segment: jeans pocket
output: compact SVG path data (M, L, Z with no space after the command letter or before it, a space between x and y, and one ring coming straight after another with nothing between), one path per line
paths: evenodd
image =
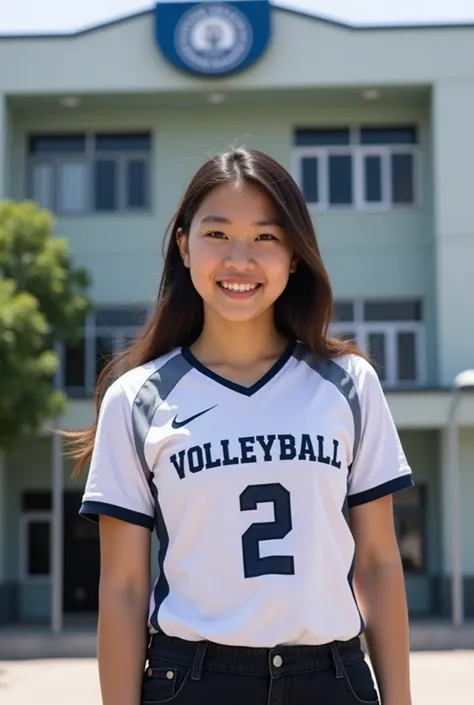
M344 676L344 682L347 689L354 702L364 705L379 705L379 700L370 668L364 659L352 664L344 664L343 668Z
M141 705L157 705L163 703L171 703L178 697L188 678L191 669L183 666L176 667L172 665L168 666L164 666L150 665L144 673L142 682L141 701Z

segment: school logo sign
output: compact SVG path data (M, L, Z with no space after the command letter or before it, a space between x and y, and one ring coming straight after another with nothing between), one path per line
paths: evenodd
M168 2L158 2L155 15L155 27L157 43L168 60L182 70L197 75L210 77L228 75L243 70L259 59L267 48L270 36L270 4L268 0L234 0L227 2L212 0L210 2L186 3L172 1Z

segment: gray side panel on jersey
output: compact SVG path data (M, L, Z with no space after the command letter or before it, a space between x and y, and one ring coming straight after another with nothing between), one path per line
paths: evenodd
M150 473L145 457L145 442L155 414L160 404L164 402L175 387L180 381L192 368L190 364L181 354L177 354L151 375L144 383L135 397L132 410L132 420L134 437L137 454L144 473L149 481Z
M361 436L361 411L359 399L355 385L349 374L339 365L331 360L321 360L304 345L299 343L294 351L293 356L297 359L303 361L312 369L322 377L336 386L347 401L352 413L354 425L354 434L353 461L355 458L359 447Z
M159 502L158 491L153 479L153 475L146 461L145 452L145 442L155 414L161 403L163 403L182 378L193 368L181 354L177 354L151 375L142 386L135 398L132 410L132 420L134 437L137 455L153 496L155 508L155 526L159 544L158 559L159 574L153 589L154 604L152 613L150 617L150 625L155 631L159 631L158 618L158 612L161 605L169 593L169 585L163 567L169 543L169 536Z

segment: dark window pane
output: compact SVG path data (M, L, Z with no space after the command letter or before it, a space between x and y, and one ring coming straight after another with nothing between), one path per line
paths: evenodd
M86 140L84 134L64 134L62 135L38 135L29 137L29 154L47 154L84 153Z
M114 161L107 161L103 160L95 162L94 168L95 178L94 201L95 209L101 211L117 210L117 163Z
M340 322L352 322L354 319L354 306L352 302L336 301L333 306L333 320Z
M420 301L368 301L364 303L364 319L367 321L378 321L382 322L399 321L422 321L422 306Z
M396 532L404 570L411 572L421 572L425 570L426 542L426 528L425 524L426 498L425 487L412 487L394 495L394 512Z
M414 158L412 154L391 154L392 178L392 202L395 204L410 204L414 203Z
M33 521L28 523L28 554L27 558L28 574L34 576L49 575L50 571L50 525L49 521Z
M124 307L98 308L95 315L96 325L108 328L131 327L139 327L146 321L148 313L146 308L138 306L136 307Z
M145 208L148 204L149 167L147 162L142 160L132 160L127 163L126 176L127 181L126 186L126 207L133 208Z
M382 201L382 159L378 156L368 156L364 158L364 179L365 201L369 203L378 203Z
M112 360L114 353L114 338L107 336L98 336L96 339L96 379L98 379L99 375L106 365Z
M52 507L52 501L51 492L45 491L27 491L22 493L22 511L49 511Z
M357 344L357 337L355 331L338 331L337 336L340 339L344 341L355 342L353 343Z
M352 203L352 156L336 156L334 155L329 157L329 205L344 205Z
M304 128L296 130L295 141L297 146L331 146L348 145L350 142L350 133L347 128L337 129L339 128L321 129L307 129Z
M301 160L302 190L305 198L308 203L317 203L319 199L318 168L318 159L315 157L305 157Z
M397 372L399 381L416 381L417 377L416 352L416 341L414 332L397 333Z
M122 350L125 350L132 346L132 345L135 341L135 337L133 336L125 336L123 340Z
M65 346L64 357L64 384L66 388L73 387L85 387L85 355L84 340L80 340L75 344L70 343Z
M384 333L370 333L368 336L368 351L380 380L383 381L386 379L386 338Z
M130 134L100 134L96 136L95 142L96 150L102 152L112 151L119 152L141 151L148 152L151 145L151 136L147 133L132 133Z
M369 128L362 128L360 134L361 144L368 145L388 145L413 144L417 144L417 133L416 128L410 127L397 127L393 128L379 127L381 128L373 127Z

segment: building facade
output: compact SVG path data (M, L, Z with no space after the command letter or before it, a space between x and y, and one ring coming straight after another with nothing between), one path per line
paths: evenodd
M474 366L474 208L472 166L474 159L474 27L422 27L358 29L269 5L262 0L195 4L187 15L177 2L70 36L0 37L0 198L33 199L56 214L56 235L67 237L75 262L91 271L96 309L85 325L83 341L76 349L62 349L60 382L71 397L63 427L87 427L93 416L91 393L104 360L128 342L154 302L161 269L163 235L187 180L211 152L241 143L268 152L290 169L303 190L313 217L337 302L335 328L355 340L374 357L417 484L395 498L396 521L412 617L450 617L459 548L465 617L474 617L474 437L474 393L464 390L457 414L458 461L450 452L448 427L455 375ZM71 463L63 456L58 438L45 429L16 453L3 458L0 468L0 621L47 622L64 614L96 612L99 562L97 527L76 516L85 478L71 479Z

